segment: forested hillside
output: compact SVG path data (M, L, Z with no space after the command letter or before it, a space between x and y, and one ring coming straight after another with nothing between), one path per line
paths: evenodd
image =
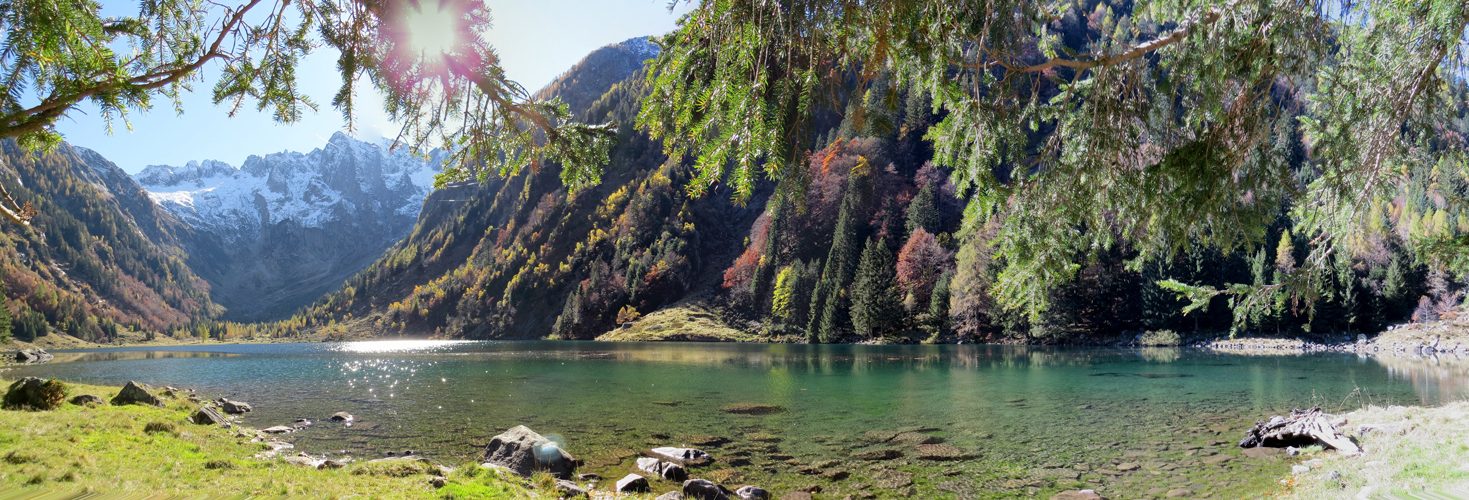
M5 186L21 204L28 203L37 211L30 226L6 225L0 236L0 272L3 276L7 308L14 321L13 337L26 341L56 330L90 341L109 342L123 335L143 336L214 316L219 308L208 298L209 286L185 264L187 252L178 242L190 229L159 208L123 171L93 151L64 144L49 153L30 153L8 140L2 143Z

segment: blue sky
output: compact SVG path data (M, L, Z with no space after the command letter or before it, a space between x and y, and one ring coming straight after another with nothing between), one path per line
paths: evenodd
M328 104L340 81L334 70L335 53L323 50L311 56L300 70L302 87L320 108L300 122L289 126L277 125L268 114L246 109L233 118L227 117L227 108L213 106L208 95L214 79L194 83L195 92L183 97L184 115L176 115L167 99L155 99L153 111L131 114L132 132L119 122L110 136L94 107L84 104L57 122L57 128L69 143L96 150L132 174L151 164L182 165L191 160L214 159L238 166L250 155L292 150L305 152L322 146L332 134L344 128L341 115ZM677 17L690 8L683 2L670 14L667 0L486 0L495 19L489 35L509 76L531 90L539 89L594 49L638 36L666 33L674 28ZM382 112L373 90L363 89L357 138L373 141L397 131ZM103 14L118 15L137 8L137 2L105 2ZM207 76L217 73L217 64L206 69Z

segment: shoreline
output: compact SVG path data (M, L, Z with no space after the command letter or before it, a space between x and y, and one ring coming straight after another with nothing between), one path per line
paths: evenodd
M1454 402L1436 406L1380 407L1369 405L1338 415L1348 421L1339 430L1359 440L1365 453L1354 457L1308 448L1299 456L1264 456L1270 472L1258 472L1279 485L1271 491L1307 499L1351 497L1362 491L1372 495L1388 493L1392 487L1431 491L1469 486L1469 467L1453 469L1469 457L1469 402ZM249 428L223 429L181 424L175 438L216 454L224 450L224 474L233 474L223 482L242 488L285 481L285 490L304 494L324 492L327 487L372 488L354 482L372 480L380 474L362 462L347 462L341 470L313 470L301 464L309 460L295 457L295 449L270 450L271 437ZM182 391L162 409L142 407L67 407L51 412L0 411L0 443L37 441L63 444L79 442L73 434L52 435L58 425L83 426L87 421L124 422L99 441L80 440L84 443L103 443L105 448L136 448L140 442L159 452L178 452L173 446L151 446L171 438L138 430L161 418L176 423L188 418L197 406ZM0 487L26 487L42 476L38 484L54 488L86 487L95 489L130 488L129 468L89 467L111 472L114 476L80 476L79 467L60 462L54 471L27 469L27 464L46 463L44 458L20 456L19 463L0 459ZM439 490L425 484L436 470L415 465L408 469L394 468L386 481L402 493L398 498L439 498ZM488 485L517 493L483 498L522 498L528 483L499 478ZM118 388L72 384L68 398L84 393L100 394L105 401L118 392ZM195 465L207 472L183 471L197 475L213 473L204 457L190 455L165 459ZM450 486L490 480L444 474ZM1237 459L1242 450L1234 449L1231 436L1219 435L1221 447ZM166 482L140 483L187 491L182 485ZM478 464L454 462L449 467L478 470ZM308 463L319 464L330 456L312 456ZM37 424L54 416L64 417L43 426ZM0 456L17 452L0 447ZM89 411L98 411L98 417L84 415ZM152 441L135 439L143 433ZM320 482L314 487L297 485ZM6 440L4 433L16 434ZM220 484L214 477L209 484ZM1048 498L1049 493L1034 498Z

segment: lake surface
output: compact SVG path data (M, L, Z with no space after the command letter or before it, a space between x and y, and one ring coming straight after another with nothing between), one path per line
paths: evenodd
M243 423L261 428L307 418L319 422L287 437L303 452L370 459L409 449L453 464L474 459L492 436L517 424L562 436L571 452L611 483L632 470L634 457L651 447L690 444L712 453L715 464L692 472L728 485L759 484L779 494L802 486L820 485L824 498L1016 498L1090 487L1111 498L1159 497L1157 489L1184 488L1214 498L1254 497L1270 491L1290 468L1286 459L1246 459L1233 445L1252 422L1297 407L1319 406L1341 412L1366 404L1433 404L1465 397L1465 372L1430 362L1385 362L1353 355L1236 356L1177 349L1076 349L999 346L861 346L670 343L386 341L382 342L147 347L58 352L54 363L9 369L3 377L39 376L95 384L120 385L129 381L197 389L201 397L243 400L255 405ZM923 460L915 443L874 443L871 439L910 429L963 451L965 459L946 461ZM729 414L722 408L741 403L776 405L785 411L762 415ZM854 460L854 452L896 448L904 457L879 461ZM351 428L324 420L338 410L357 416ZM674 489L673 483L654 483L656 492ZM1137 464L1137 470L1119 471L1119 464Z

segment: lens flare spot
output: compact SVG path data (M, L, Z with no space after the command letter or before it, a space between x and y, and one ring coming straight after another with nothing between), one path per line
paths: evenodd
M445 3L427 1L422 3L416 8L410 9L404 21L408 36L408 41L414 52L424 56L437 56L451 52L458 41L455 13L453 9L445 9Z

